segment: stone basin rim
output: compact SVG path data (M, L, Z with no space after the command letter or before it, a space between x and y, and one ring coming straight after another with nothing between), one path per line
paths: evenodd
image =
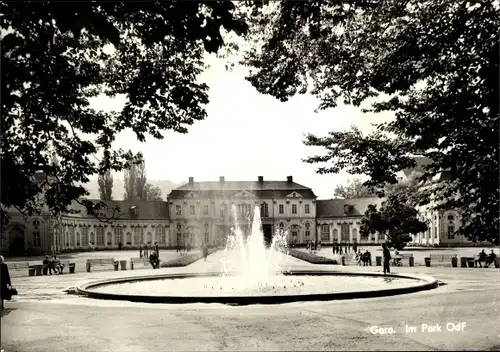
M193 273L149 275L117 278L89 282L76 287L76 293L82 296L95 299L114 300L148 303L179 304L198 303L218 303L234 305L277 304L310 301L325 301L381 297L412 293L420 291L433 289L438 287L438 280L432 277L424 275L396 274L388 274L369 272L347 272L335 270L321 270L317 271L305 270L293 270L282 274L289 276L359 276L382 277L390 277L420 281L422 283L405 287L364 291L332 292L288 295L284 294L278 295L247 296L243 295L223 296L179 296L169 295L163 296L105 293L93 291L91 288L113 284L142 281L169 279L182 279L220 276L220 272Z

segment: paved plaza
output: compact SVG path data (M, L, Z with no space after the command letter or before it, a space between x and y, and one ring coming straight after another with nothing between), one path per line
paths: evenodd
M485 269L417 266L391 268L395 273L415 273L433 276L443 284L437 289L399 296L339 301L295 303L276 305L230 306L218 304L189 304L185 305L151 304L97 300L76 296L64 291L82 283L105 278L171 273L186 273L219 270L222 252L218 252L185 268L146 269L130 271L105 271L89 273L78 269L76 274L12 278L20 294L7 304L1 319L1 347L5 352L82 350L91 351L131 351L284 350L498 350L500 346L500 272L493 268ZM314 265L287 256L285 266L295 269L313 270L332 269L350 271L381 271L381 267ZM90 253L79 253L76 257L84 259ZM406 327L416 327L415 331L406 331ZM179 255L165 251L164 256ZM458 331L447 331L455 327Z

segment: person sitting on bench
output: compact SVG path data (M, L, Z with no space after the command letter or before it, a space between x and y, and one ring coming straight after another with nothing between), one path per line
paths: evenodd
M56 256L57 255L54 255L51 262L52 262L52 266L55 272L59 274L62 274L62 270L64 266Z
M52 264L51 260L50 260L48 255L46 255L44 260L42 261L43 267L43 274L46 275L48 275L46 274L52 275L52 271L55 271Z
M151 251L150 256L149 254L149 259L151 266L152 264L153 269L157 269L159 266L159 259L157 253L155 251Z
M478 263L480 268L481 266L482 268L481 262L486 262L486 254L484 249L483 249L476 258L478 258L475 261L475 266L476 268Z
M493 249L492 249L490 254L487 257L485 262L485 266L486 268L489 267L490 264L494 263L494 262L497 257Z

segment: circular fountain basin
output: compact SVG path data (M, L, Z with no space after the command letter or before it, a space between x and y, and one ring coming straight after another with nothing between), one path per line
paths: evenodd
M436 288L438 284L437 280L431 277L372 273L350 273L330 271L292 271L282 275L269 277L265 283L251 283L245 282L238 276L231 276L221 277L219 273L175 274L156 275L128 278L113 279L93 282L77 287L77 293L91 298L151 303L217 303L241 305L256 304L271 304L304 301L334 300L377 297L394 295L414 292Z

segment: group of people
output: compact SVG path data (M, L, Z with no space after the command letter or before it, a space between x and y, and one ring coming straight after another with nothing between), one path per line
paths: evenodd
M357 245L356 243L352 244L352 246L351 248L351 244L345 244L343 245L338 243L334 243L332 247L333 254L336 255L341 255L344 253L350 253L352 248L352 252L357 254Z
M360 265L366 266L370 266L372 265L371 254L368 250L367 248L363 254L361 251L362 250L358 250L355 255L355 259L359 266Z
M59 259L56 255L52 255L54 256L50 260L48 255L46 255L44 260L42 261L43 267L43 274L45 275L49 274L51 276L53 271L56 274L61 274L64 267L64 264L61 263Z
M145 245L140 245L139 250L140 259L141 258L148 258L149 256L153 251L156 252L156 255L159 256L159 246L158 242L155 242L154 245L144 244Z
M484 268L488 268L490 264L494 263L494 262L497 257L497 256L493 249L492 248L491 252L487 255L484 249L478 254L475 259L475 267L480 266L478 267L482 267L481 263L483 262L485 263Z
M155 269L159 268L160 264L159 253L159 246L158 242L155 242L154 245L149 246L151 245L145 244L146 245L141 245L139 249L140 253L140 258L144 258L144 260L149 260L149 262L152 266L154 270Z
M179 244L176 247L176 251L178 254L179 252L181 256L186 255L189 251L190 253L192 245L188 243L183 245Z

